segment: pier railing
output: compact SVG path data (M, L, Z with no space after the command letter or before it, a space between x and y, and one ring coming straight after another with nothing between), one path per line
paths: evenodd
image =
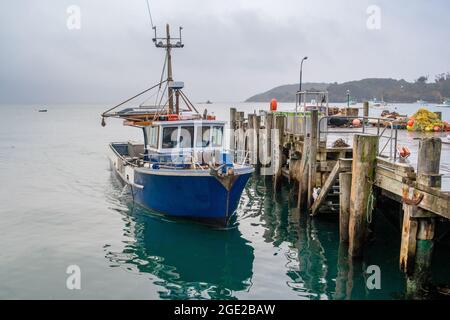
M360 119L362 120L360 127L354 127L350 130L341 129L337 130L334 128L328 126L329 120L337 117L329 116L324 116L319 119L319 124L318 128L319 132L319 141L326 141L326 137L330 134L357 134L359 133L376 135L380 138L379 143L379 149L378 156L386 157L395 162L397 159L397 149L398 131L394 121L388 121L385 119L377 117L345 116L338 116L339 119L349 120ZM369 120L376 120L374 121L369 122ZM389 150L386 150L387 146Z

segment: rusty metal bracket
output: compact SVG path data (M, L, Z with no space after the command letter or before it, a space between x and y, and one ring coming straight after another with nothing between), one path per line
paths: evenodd
M424 194L420 192L417 193L413 191L413 197L411 198L409 198L410 189L409 185L406 189L404 186L403 191L403 195L402 200L404 204L410 205L417 206L420 204L424 197Z

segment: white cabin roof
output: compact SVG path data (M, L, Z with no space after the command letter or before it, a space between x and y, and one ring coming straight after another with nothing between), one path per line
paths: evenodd
M226 121L214 120L179 120L175 121L154 121L151 126L169 126L190 125L199 126L202 125L218 125L218 126L227 124L226 123Z

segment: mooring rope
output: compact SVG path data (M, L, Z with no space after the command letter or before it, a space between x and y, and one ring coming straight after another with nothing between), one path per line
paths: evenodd
M374 180L373 182L368 176L367 178L368 180L371 185L366 207L366 220L369 224L372 223L373 213L374 208L375 204L375 199L376 201L373 191Z
M373 193L373 189L371 187L370 195L369 193L366 209L366 220L369 224L372 223L372 215L374 208L375 201L375 197Z

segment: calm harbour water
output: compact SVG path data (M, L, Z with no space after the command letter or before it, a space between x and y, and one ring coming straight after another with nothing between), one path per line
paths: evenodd
M46 106L48 113L37 113L37 106L0 106L0 178L2 185L0 196L0 239L3 247L0 253L0 298L77 299L119 298L130 299L178 299L183 298L220 299L402 299L404 291L404 276L398 269L400 234L396 224L382 213L375 214L375 240L371 241L364 260L349 264L345 254L346 248L339 246L337 215L330 214L311 219L291 206L288 187L284 187L280 194L273 195L270 179L254 176L244 191L238 211L237 223L224 231L196 224L165 219L136 206L111 173L106 155L108 142L141 139L141 131L122 126L119 120L109 120L106 128L101 128L99 114L106 108L101 106ZM435 281L450 283L450 260L447 253L434 260ZM373 264L381 267L381 290L368 290L365 285L366 267ZM249 111L265 108L265 104L213 104L206 107L227 119L230 105ZM66 285L66 267L77 264L81 269L81 290L67 290ZM406 105L401 107L410 115L418 108ZM448 247L438 244L435 252L448 251ZM450 120L449 110L441 110L445 120Z

